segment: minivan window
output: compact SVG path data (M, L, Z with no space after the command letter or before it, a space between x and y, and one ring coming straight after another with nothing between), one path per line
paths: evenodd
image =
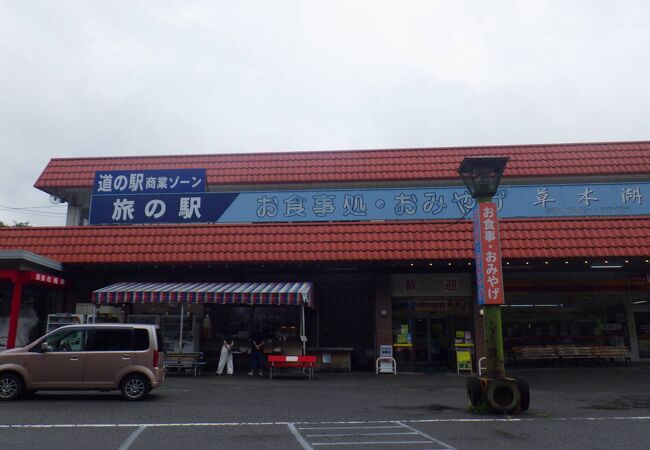
M149 334L148 329L136 328L135 331L135 351L149 350Z
M114 329L106 328L96 328L94 331L94 341L92 349L94 351L133 351L133 330L131 329L118 328Z
M45 341L48 346L48 351L53 352L73 352L84 351L86 348L86 342L87 330L81 329L77 329L75 330L64 330L51 334Z

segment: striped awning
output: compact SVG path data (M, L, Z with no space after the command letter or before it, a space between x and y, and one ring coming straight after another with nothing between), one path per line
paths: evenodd
M309 282L267 283L161 283L121 282L94 291L92 295L92 301L97 304L136 303L196 303L254 305L302 305L314 307L313 290L313 284Z

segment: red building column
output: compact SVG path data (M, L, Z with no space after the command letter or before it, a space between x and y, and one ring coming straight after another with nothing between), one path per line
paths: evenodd
M21 304L23 285L27 283L44 286L62 288L66 287L67 283L65 279L58 275L53 275L31 271L26 271L15 269L2 269L0 272L0 279L9 279L13 284L12 301L11 305L7 344L6 349L14 348L17 335Z
M16 270L0 270L0 277L8 279L13 283L12 299L10 313L8 335L6 349L10 349L14 348L17 334L18 322L20 312L23 283L26 281L22 271Z
M20 276L16 276L16 280L14 282L12 298L10 317L6 349L11 349L15 347L16 336L17 334L18 321L20 313L21 302L23 282Z

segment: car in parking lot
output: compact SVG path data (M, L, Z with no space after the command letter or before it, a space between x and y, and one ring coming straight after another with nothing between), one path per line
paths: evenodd
M120 390L124 400L139 400L164 382L162 343L161 331L156 325L136 324L85 324L60 327L24 347L7 350L0 352L0 400L12 400L25 393L47 390L96 390L103 391Z

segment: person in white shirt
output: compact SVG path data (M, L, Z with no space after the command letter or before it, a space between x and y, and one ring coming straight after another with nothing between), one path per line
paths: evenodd
M224 368L227 364L227 374L232 376L233 372L233 359L234 341L230 335L224 335L224 339L220 355L220 358L216 374L221 375L223 372Z

